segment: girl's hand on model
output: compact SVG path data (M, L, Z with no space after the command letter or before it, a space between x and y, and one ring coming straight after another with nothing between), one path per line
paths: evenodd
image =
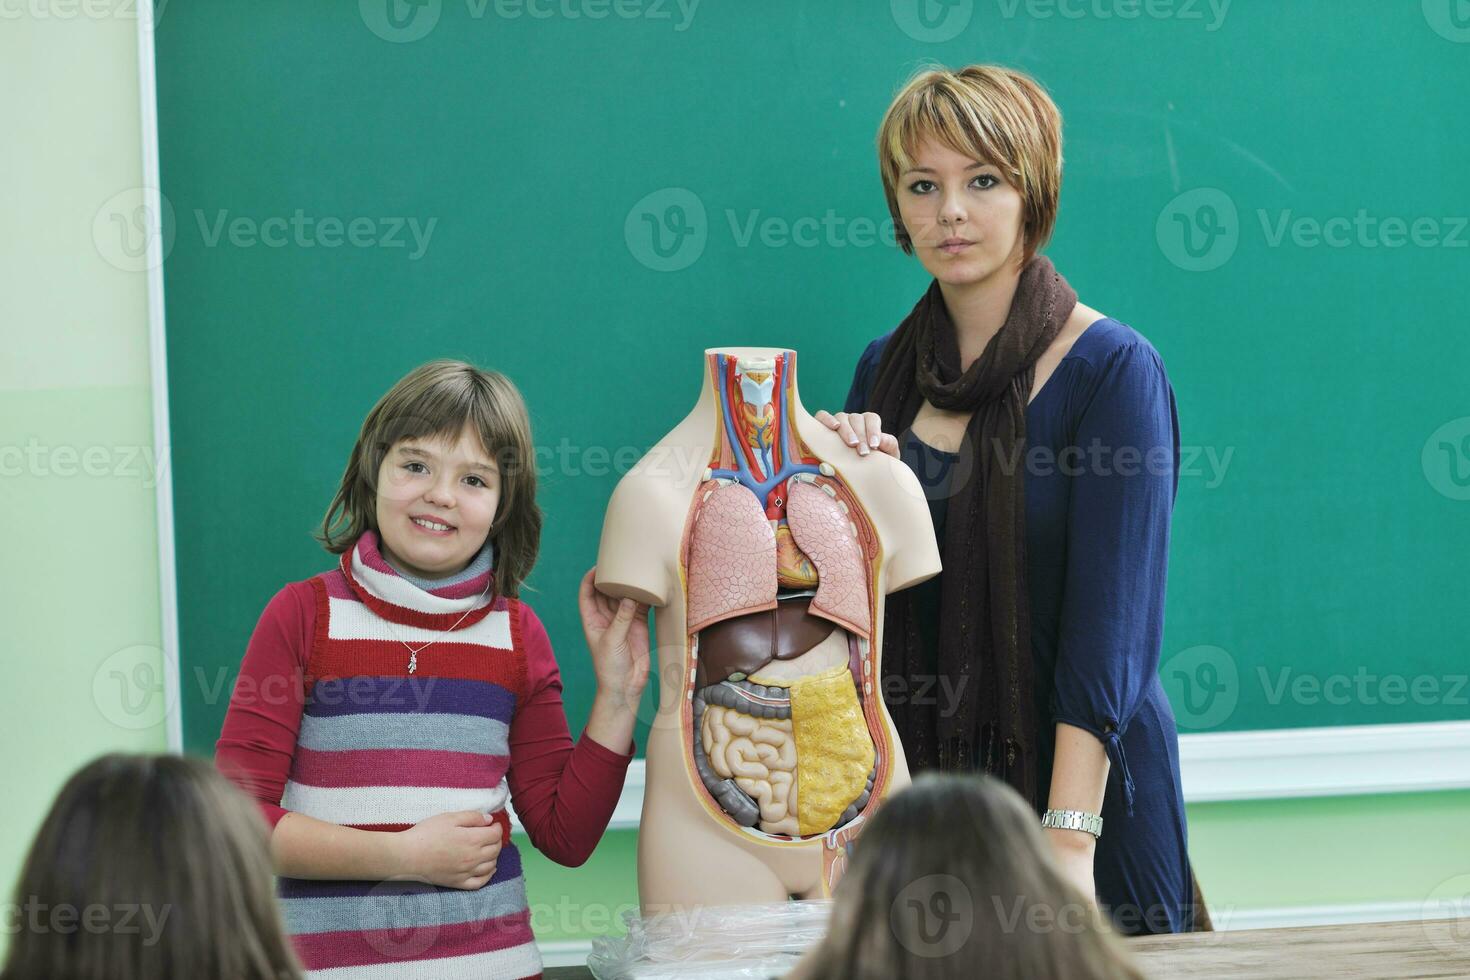
M648 605L625 598L620 600L606 595L595 588L595 567L585 574L579 587L579 611L588 648L594 663L599 693L617 696L625 706L637 705L647 683L650 665L649 646Z
M834 415L823 410L816 413L815 419L838 433L849 446L854 448L860 456L867 456L873 449L897 458L900 454L896 436L881 431L881 419L877 413L853 413L839 412Z
M401 859L407 874L438 886L469 890L482 888L494 874L502 844L502 827L478 810L444 812L420 822L408 830L394 836L402 850Z

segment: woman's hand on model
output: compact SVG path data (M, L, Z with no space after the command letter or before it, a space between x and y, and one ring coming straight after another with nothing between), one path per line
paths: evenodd
M899 454L898 442L894 435L882 432L880 415L873 413L853 413L839 412L834 415L823 410L816 413L815 419L834 431L861 456L867 456L873 449L897 458Z

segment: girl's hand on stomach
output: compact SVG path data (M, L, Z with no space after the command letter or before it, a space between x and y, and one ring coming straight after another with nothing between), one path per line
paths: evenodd
M649 671L649 632L647 620L648 605L627 598L619 600L604 594L595 588L595 567L585 574L579 587L579 611L588 648L592 656L600 695L617 697L626 706L636 706L647 683Z
M854 448L860 456L866 456L874 449L897 458L900 454L896 436L881 431L881 417L875 413L853 413L839 412L834 415L823 410L816 413L815 419L838 433L849 446Z
M422 821L397 835L404 865L410 875L439 886L470 890L482 888L493 876L502 846L502 828L480 811L469 810L442 813Z

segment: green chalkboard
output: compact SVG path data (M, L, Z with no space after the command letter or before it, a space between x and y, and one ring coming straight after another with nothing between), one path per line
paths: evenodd
M1454 2L1109 0L847 3L638 0L371 0L312 3L168 3L157 29L161 171L175 229L164 272L186 747L211 750L246 639L270 595L331 561L311 540L365 412L399 376L430 357L459 356L507 372L523 389L544 451L545 545L528 593L558 648L574 731L590 707L590 671L575 613L574 584L594 559L603 507L622 467L682 417L697 396L700 350L711 345L786 345L803 354L802 398L810 409L839 406L861 347L899 322L927 282L921 267L889 246L872 138L891 93L920 62L1002 61L1034 73L1066 116L1066 181L1051 255L1087 303L1136 327L1162 352L1177 394L1186 457L1174 521L1163 669L1184 732L1466 718L1465 557L1470 553L1470 342L1459 300L1467 280L1470 29ZM1419 684L1396 700L1392 675Z

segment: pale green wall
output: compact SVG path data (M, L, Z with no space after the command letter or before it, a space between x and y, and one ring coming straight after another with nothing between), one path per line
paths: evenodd
M1221 921L1230 910L1343 904L1421 902L1442 896L1436 889L1459 877L1457 897L1465 894L1470 867L1470 790L1326 798L1198 804L1188 806L1191 852L1205 896Z
M4 269L0 297L0 544L6 559L0 569L5 639L0 705L6 736L3 815L0 819L0 880L7 902L29 841L60 785L84 762L106 751L159 751L168 744L162 725L135 726L162 715L162 695L138 688L162 677L157 549L154 504L145 278L110 265L93 239L94 218L114 194L139 185L141 171L135 22L129 15L60 17L69 9L63 3L43 17L7 15L28 8L10 4L0 28L0 120L5 148L0 155L0 269ZM132 687L128 714L115 671Z

